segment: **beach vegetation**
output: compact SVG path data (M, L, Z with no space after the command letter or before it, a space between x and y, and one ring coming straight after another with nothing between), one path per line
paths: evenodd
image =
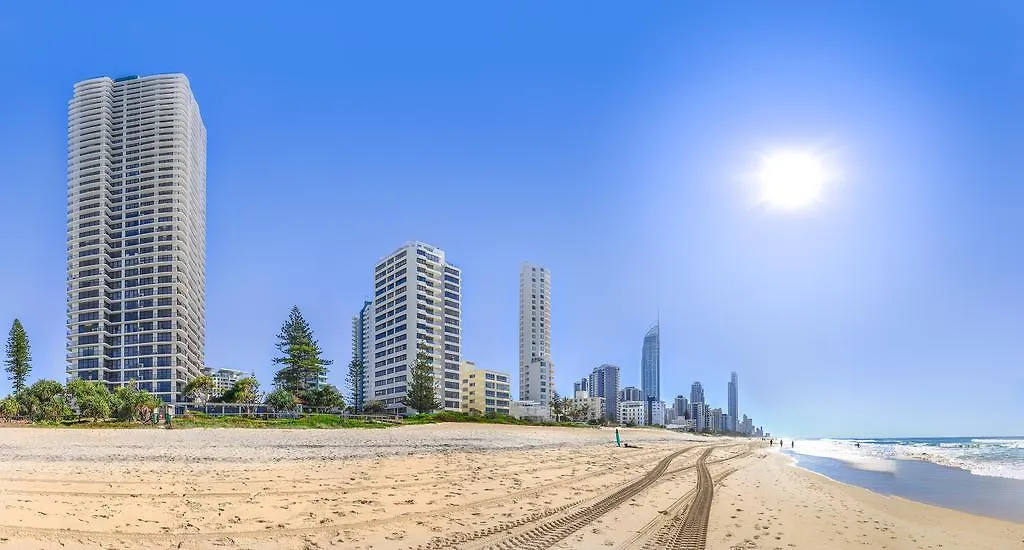
M186 398L195 402L204 403L208 402L211 398L216 388L216 384L213 378L209 375L200 375L188 382L183 389L183 393Z
M342 395L335 386L329 384L320 387L307 390L305 397L305 406L316 409L342 409L346 406Z
M591 427L587 424L564 422L536 422L494 412L489 412L482 415L477 415L466 412L456 411L440 411L433 413L420 413L406 418L402 424L426 424L452 422L457 423L476 423L522 425L543 426L582 427Z
M31 371L31 355L30 346L26 331L19 319L14 319L7 342L6 351L5 369L9 376L13 391L16 395L25 389L27 377Z
M118 387L111 395L111 408L115 418L121 421L128 422L136 420L144 422L151 418L154 410L161 406L162 402L155 396L147 391L139 389L134 382Z
M59 382L47 379L41 379L16 394L22 413L34 421L56 422L71 414L71 410L67 403L64 388Z
M112 397L105 384L98 381L89 381L75 378L66 385L65 394L71 401L72 406L77 409L80 417L93 419L93 421L110 418L112 410Z
M283 388L279 388L266 395L265 403L270 406L273 410L278 412L293 411L298 401L292 393Z
M419 413L428 413L442 408L442 403L437 399L438 383L435 377L431 359L422 347L417 353L415 362L411 370L406 396L403 401L404 405L415 410Z
M384 413L386 410L384 405L381 401L377 400L370 400L363 405L363 409L362 413L367 414L375 414Z
M262 400L262 395L260 392L260 383L253 377L246 377L239 380L220 397L219 401L225 403L233 403L249 405L254 405L258 403Z
M349 365L346 380L350 394L350 401L353 412L361 413L364 407L363 396L364 386L365 366L359 358L353 358Z
M21 406L17 399L13 396L8 396L0 400L0 421L8 422L13 420L21 415Z
M393 424L362 419L348 418L341 416L329 414L315 414L299 415L294 418L262 418L235 416L212 416L197 412L190 411L183 416L175 419L175 428L272 428L317 429L363 428L384 428Z
M310 388L312 382L327 374L327 368L333 362L322 357L322 350L313 335L313 331L297 306L293 306L287 319L282 326L276 347L282 355L273 359L274 364L281 366L274 376L274 385L278 388L283 388L301 399L306 401L306 393Z

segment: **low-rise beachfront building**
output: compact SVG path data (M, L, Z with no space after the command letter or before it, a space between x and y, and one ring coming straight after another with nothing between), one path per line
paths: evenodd
M462 360L460 369L461 386L461 410L465 412L494 413L506 415L510 414L510 388L509 375L502 372L477 368L473 361Z
M586 412L582 420L589 421L597 421L603 418L605 406L605 400L603 397L589 396L588 391L585 390L575 391L574 397L570 401L570 407L574 409L581 409Z
M514 400L510 402L510 415L516 418L533 421L547 421L550 416L550 410L539 401L532 401Z
M675 421L665 427L669 428L667 429L686 431L695 431L695 425L694 421L690 419L681 418L677 418Z
M644 425L646 417L646 403L643 401L621 401L618 405L618 413L617 418L619 424L630 425Z
M214 380L214 389L212 393L212 397L219 397L233 387L235 383L244 378L251 377L250 373L238 370L226 369L205 369L203 374L207 374Z

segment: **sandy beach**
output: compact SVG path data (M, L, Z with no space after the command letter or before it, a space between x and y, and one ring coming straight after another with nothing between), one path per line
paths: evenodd
M792 467L787 458L746 441L689 436L661 430L621 429L623 439L641 448L615 448L613 430L457 424L439 424L375 430L74 430L0 428L0 548L357 548L712 548L716 549L863 548L1020 548L1024 543L1024 526L874 494Z

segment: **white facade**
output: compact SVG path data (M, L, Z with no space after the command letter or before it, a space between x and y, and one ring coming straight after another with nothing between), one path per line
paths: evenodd
M358 402L350 404L361 412L363 407L372 397L372 392L367 396L366 373L373 363L371 350L373 350L373 321L374 301L365 301L358 314L352 318L352 359L360 361L364 368L364 375L362 380L358 381L358 386L355 390L358 394Z
M693 420L695 430L702 433L709 423L708 414L709 408L705 403L699 402L697 403L691 403L691 420Z
M119 78L96 78L76 83L68 111L67 283L67 377L103 381L111 388L133 380L165 402L177 402L186 383L200 374L204 361L205 325L206 130L186 76L179 74Z
M551 357L550 273L546 268L524 262L520 270L519 331L520 348L519 353L520 378L519 383L519 399L527 401L536 401L549 406L551 394L555 387L555 372Z
M510 406L510 415L516 418L538 421L547 421L550 417L550 411L549 407L539 402L533 401L513 400Z
M676 429L688 431L695 431L695 424L693 420L679 418L677 417L674 422L667 426L670 429Z
M619 424L645 425L646 415L646 403L642 401L622 401L618 403L618 412L617 419Z
M251 374L243 371L228 369L218 369L210 372L210 377L214 380L215 388L213 394L215 396L220 396L233 387L238 380L251 376Z
M446 410L459 411L461 406L460 381L461 345L461 271L446 261L444 251L424 243L414 242L400 248L378 262L374 271L374 287L372 345L365 353L373 360L365 366L367 400L376 400L400 414L408 412L403 404L411 368L421 347L432 360L438 399Z
M588 392L583 390L575 392L575 397L571 399L570 406L574 408L579 408L586 412L583 419L587 421L593 421L600 420L604 417L605 403L605 398L596 396L589 396Z
M650 403L650 408L649 425L659 425L663 426L666 425L666 404L661 401L654 401Z

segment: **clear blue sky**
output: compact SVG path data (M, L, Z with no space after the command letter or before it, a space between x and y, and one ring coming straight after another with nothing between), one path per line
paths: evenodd
M96 76L180 72L188 74L208 129L207 363L254 371L268 385L275 336L292 303L302 308L335 366L330 379L340 385L350 353L350 318L370 293L373 262L409 239L439 245L464 272L464 356L486 367L515 372L517 357L517 269L523 259L543 263L553 271L553 352L561 391L601 362L621 365L624 384L638 385L642 339L659 309L662 325L662 393L670 398L701 379L711 402L724 407L729 370L740 373L741 410L777 432L806 435L1020 434L1024 391L1024 5L1010 0L974 3L864 2L826 8L809 3L742 3L651 2L642 6L590 2L334 3L316 8L246 3L5 3L0 12L0 324L20 316L32 338L35 376L64 377L66 103L76 81ZM815 209L787 215L755 205L748 180L762 152L781 148L821 152L841 175Z

